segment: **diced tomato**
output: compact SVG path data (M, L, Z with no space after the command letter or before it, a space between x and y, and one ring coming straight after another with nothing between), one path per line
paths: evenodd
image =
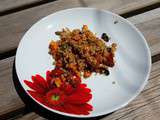
M62 67L62 62L61 61L57 61L56 63L56 67L60 67L58 68Z
M58 45L57 42L52 41L50 44L50 49L54 51L56 51L58 49Z
M57 87L60 87L62 84L62 82L60 78L55 78L55 83Z
M92 73L89 71L85 71L83 77L84 75L84 78L90 77Z
M57 77L63 74L64 72L64 71L58 68L57 68L53 70L52 71L52 75Z

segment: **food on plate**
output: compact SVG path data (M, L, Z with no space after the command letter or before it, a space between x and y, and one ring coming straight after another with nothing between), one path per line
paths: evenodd
M61 40L55 41L51 41L49 47L49 52L53 57L55 60L55 66L58 67L63 68L65 71L76 74L79 76L83 73L83 77L87 78L88 77L92 74L92 72L109 75L109 71L108 69L109 67L113 67L115 63L114 61L114 57L117 45L114 42L110 45L106 43L110 40L106 33L101 34L103 35L99 39L94 33L89 30L87 25L83 25L82 29L75 29L71 30L67 28L61 30L54 33L59 36Z

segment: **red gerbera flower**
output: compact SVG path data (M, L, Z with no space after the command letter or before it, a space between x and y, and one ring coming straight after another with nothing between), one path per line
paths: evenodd
M53 72L47 71L46 76L46 81L42 76L38 75L32 76L32 82L25 80L23 82L33 90L28 90L29 94L38 101L43 104L53 109L73 114L81 114L85 115L89 114L90 111L92 111L92 107L91 105L87 103L92 98L91 91L89 88L87 88L86 84L80 84L82 83L76 84L76 87L71 84L67 83L69 82L64 82L62 81L60 85L57 86L56 83L57 78L60 78L60 75L64 73L61 69L55 70L57 69L53 70L51 71ZM76 78L79 79L80 81L80 78ZM54 75L53 73L54 71Z
M61 105L64 104L66 97L66 96L62 90L61 92L59 88L56 88L50 91L46 94L46 98L48 102L50 105L55 105L53 106L57 105Z

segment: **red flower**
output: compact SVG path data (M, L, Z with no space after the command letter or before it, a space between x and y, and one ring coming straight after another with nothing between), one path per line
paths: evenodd
M49 104L54 105L60 105L64 104L66 97L66 96L63 91L61 91L57 88L54 89L50 91L46 94L46 98Z
M42 77L40 75L32 76L32 82L25 80L23 82L33 90L28 90L29 94L38 101L43 104L53 109L68 113L75 114L81 114L85 115L89 114L90 111L92 111L92 107L91 105L87 103L92 98L91 91L89 88L87 88L86 84L80 84L82 83L76 84L76 87L71 84L70 84L67 82L62 82L60 86L61 87L57 86L55 82L57 78L60 78L60 75L64 73L60 70L58 70L58 72L55 70L53 70L52 69L52 72L48 71L47 70L46 76L46 80ZM80 78L76 78L79 79L80 82ZM54 71L54 75L53 72L53 71ZM55 73L56 71L57 73Z

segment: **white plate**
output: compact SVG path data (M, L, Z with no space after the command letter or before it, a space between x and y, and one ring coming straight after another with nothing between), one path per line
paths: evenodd
M43 105L34 99L34 100L47 109L53 112L69 116L80 117L93 117L102 115L107 114L123 107L135 98L142 90L146 84L148 79L151 67L151 57L150 53L149 48L144 37L135 26L125 19L113 13L106 11L93 8L73 8L71 9L63 10L52 14L40 20L29 29L23 37L18 47L16 57L16 69L19 80L25 90L29 89L28 88L23 81L25 79L31 80L31 76L37 74L37 73L43 75L45 78L45 72L46 70L54 68L52 65L53 59L48 53L48 48L49 42L53 39L59 39L53 32L60 30L65 27L72 29L77 28L81 28L84 24L88 25L90 30L96 33L99 37L105 31L111 38L111 42L115 42L118 44L118 48L116 52L116 58L115 56L116 63L114 68L110 70L110 76L98 75L93 75L89 78L83 81L83 82L87 83L88 87L91 88L93 97L91 103L95 109L88 115L77 115L69 114L57 111L49 108ZM116 20L118 23L114 24ZM112 82L115 81L115 84Z

